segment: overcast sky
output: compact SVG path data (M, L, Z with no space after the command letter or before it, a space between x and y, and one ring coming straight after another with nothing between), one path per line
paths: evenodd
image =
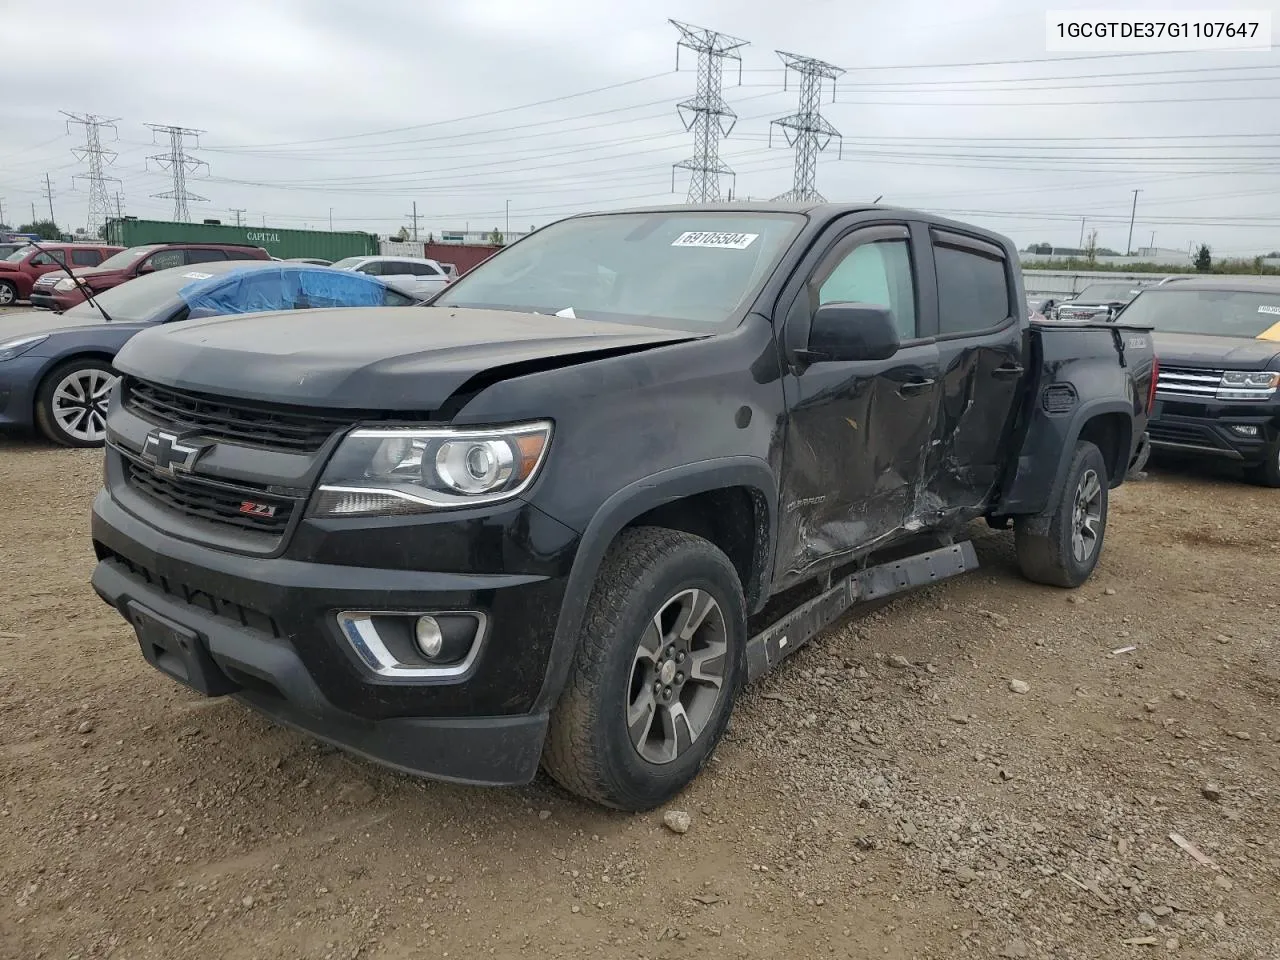
M737 172L736 195L769 198L791 188L792 155L778 135L768 145L769 122L796 109L795 77L784 92L778 49L824 59L847 69L823 114L844 136L842 157L833 142L819 164L818 187L830 200L883 200L942 211L1001 230L1019 243L1077 244L1083 216L1103 246L1125 249L1133 189L1139 189L1134 246L1178 247L1208 241L1220 255L1280 249L1280 51L1056 58L1045 53L1045 4L1016 0L790 0L671 0L666 4L574 0L379 0L224 0L207 4L147 0L40 3L0 0L6 46L0 65L0 203L12 224L48 214L43 176L50 175L56 219L65 229L85 223L87 190L72 148L84 142L80 127L67 133L61 111L119 117L114 166L125 214L169 220L173 202L151 196L170 188L169 175L146 156L161 152L145 123L179 124L205 131L189 151L209 164L189 178L192 217L234 221L233 207L255 224L345 229L394 232L417 202L421 230L505 228L508 201L513 231L584 209L684 199L687 180L681 173L671 194L671 165L693 151L674 105L695 92L694 57L682 51L678 74L672 17L743 38L741 83L735 64L726 64L724 96L741 118L720 154ZM1128 9L1227 7L1227 3L1126 0ZM1270 9L1280 25L1280 0L1249 0L1238 5ZM1051 7L1104 7L1061 0Z

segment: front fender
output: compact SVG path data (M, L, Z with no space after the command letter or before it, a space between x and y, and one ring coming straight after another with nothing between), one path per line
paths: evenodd
M708 460L670 468L632 482L606 499L590 520L583 534L571 569L556 626L543 684L533 710L548 709L558 700L568 677L591 591L604 556L618 534L637 517L661 505L690 496L733 487L746 487L757 492L767 509L766 519L758 528L753 583L743 586L762 603L767 596L767 585L762 581L772 569L776 535L777 485L767 461L748 455Z

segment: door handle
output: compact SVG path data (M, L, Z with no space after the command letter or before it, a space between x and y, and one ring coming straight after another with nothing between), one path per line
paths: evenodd
M1024 372L1024 367L1017 364L1005 364L992 371L992 375L999 379L1013 379L1021 376Z
M902 383L898 388L898 393L903 396L909 396L924 392L935 384L935 380L931 379L920 379Z

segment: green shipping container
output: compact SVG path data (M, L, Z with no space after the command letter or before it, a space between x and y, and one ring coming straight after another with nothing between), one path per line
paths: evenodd
M127 247L166 242L212 242L246 244L263 247L273 256L282 259L310 257L336 261L347 257L378 255L380 243L375 235L357 231L337 232L288 229L267 227L203 224L143 220L126 217L107 221L107 243Z

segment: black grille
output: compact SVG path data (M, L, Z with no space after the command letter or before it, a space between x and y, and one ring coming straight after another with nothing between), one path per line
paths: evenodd
M1148 435L1152 441L1193 446L1223 448L1224 446L1216 434L1209 428L1192 424L1184 424L1162 420L1148 422Z
M210 439L295 452L316 452L335 432L351 425L355 417L333 416L212 397L196 393L174 390L130 378L125 385L124 406L137 415L158 425L196 432Z
M124 463L127 481L133 489L149 498L186 516L260 532L278 537L283 536L293 512L294 501L246 489L242 490L195 479L174 477L159 473L126 457Z
M95 542L98 559L118 564L135 577L155 586L166 594L185 603L201 608L217 616L278 638L281 634L279 627L270 615L209 592L160 575Z

